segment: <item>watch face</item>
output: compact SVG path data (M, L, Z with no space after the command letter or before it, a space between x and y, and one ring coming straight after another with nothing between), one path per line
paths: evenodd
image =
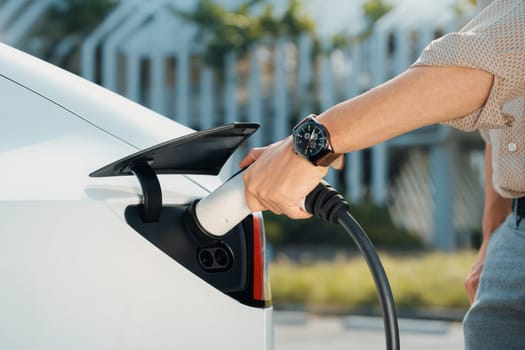
M327 135L322 125L314 122L307 122L297 128L294 133L294 142L295 150L299 153L307 157L314 157L326 148L326 144L328 139Z

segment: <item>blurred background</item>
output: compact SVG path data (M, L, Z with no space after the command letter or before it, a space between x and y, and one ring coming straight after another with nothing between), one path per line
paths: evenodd
M181 123L199 130L234 121L256 121L263 126L245 148L265 145L287 136L295 123L310 113L319 113L340 101L353 97L385 81L408 68L431 40L462 27L475 14L475 1L461 0L146 0L0 0L0 41L46 60L129 98ZM478 133L460 133L446 126L438 125L418 130L377 146L347 155L345 170L330 172L326 178L352 202L352 212L380 250L402 316L459 321L468 307L468 300L463 290L463 280L470 268L480 241L480 227L483 199L483 144ZM293 221L266 213L266 232L270 247L272 289L275 309L304 311L316 315L377 315L379 311L373 283L351 240L339 228L316 221Z

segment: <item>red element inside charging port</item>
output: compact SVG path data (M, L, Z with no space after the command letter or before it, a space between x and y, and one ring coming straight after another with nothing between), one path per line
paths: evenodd
M264 229L262 215L258 213L253 213L253 254L254 252L253 261L253 299L262 301L266 300L265 296L265 280L266 274L264 248Z

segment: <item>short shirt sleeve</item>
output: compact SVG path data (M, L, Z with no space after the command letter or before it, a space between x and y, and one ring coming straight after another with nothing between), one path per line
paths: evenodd
M503 108L505 104L525 94L525 0L495 0L462 29L456 33L450 33L430 43L413 66L452 66L479 69L492 73L495 79L488 98L484 106L468 115L446 123L461 130L472 131L480 128L484 129L499 128L512 125L513 120L519 117L519 113L514 113Z

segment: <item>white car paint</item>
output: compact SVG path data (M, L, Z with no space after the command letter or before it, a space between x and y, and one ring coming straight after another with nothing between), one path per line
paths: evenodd
M246 306L215 289L166 255L133 230L123 218L124 207L141 201L141 188L134 177L91 178L87 175L102 166L136 151L193 131L83 79L4 45L0 45L0 342L0 349L273 349L272 309ZM165 202L179 204L204 195L221 182L217 177L160 176Z

